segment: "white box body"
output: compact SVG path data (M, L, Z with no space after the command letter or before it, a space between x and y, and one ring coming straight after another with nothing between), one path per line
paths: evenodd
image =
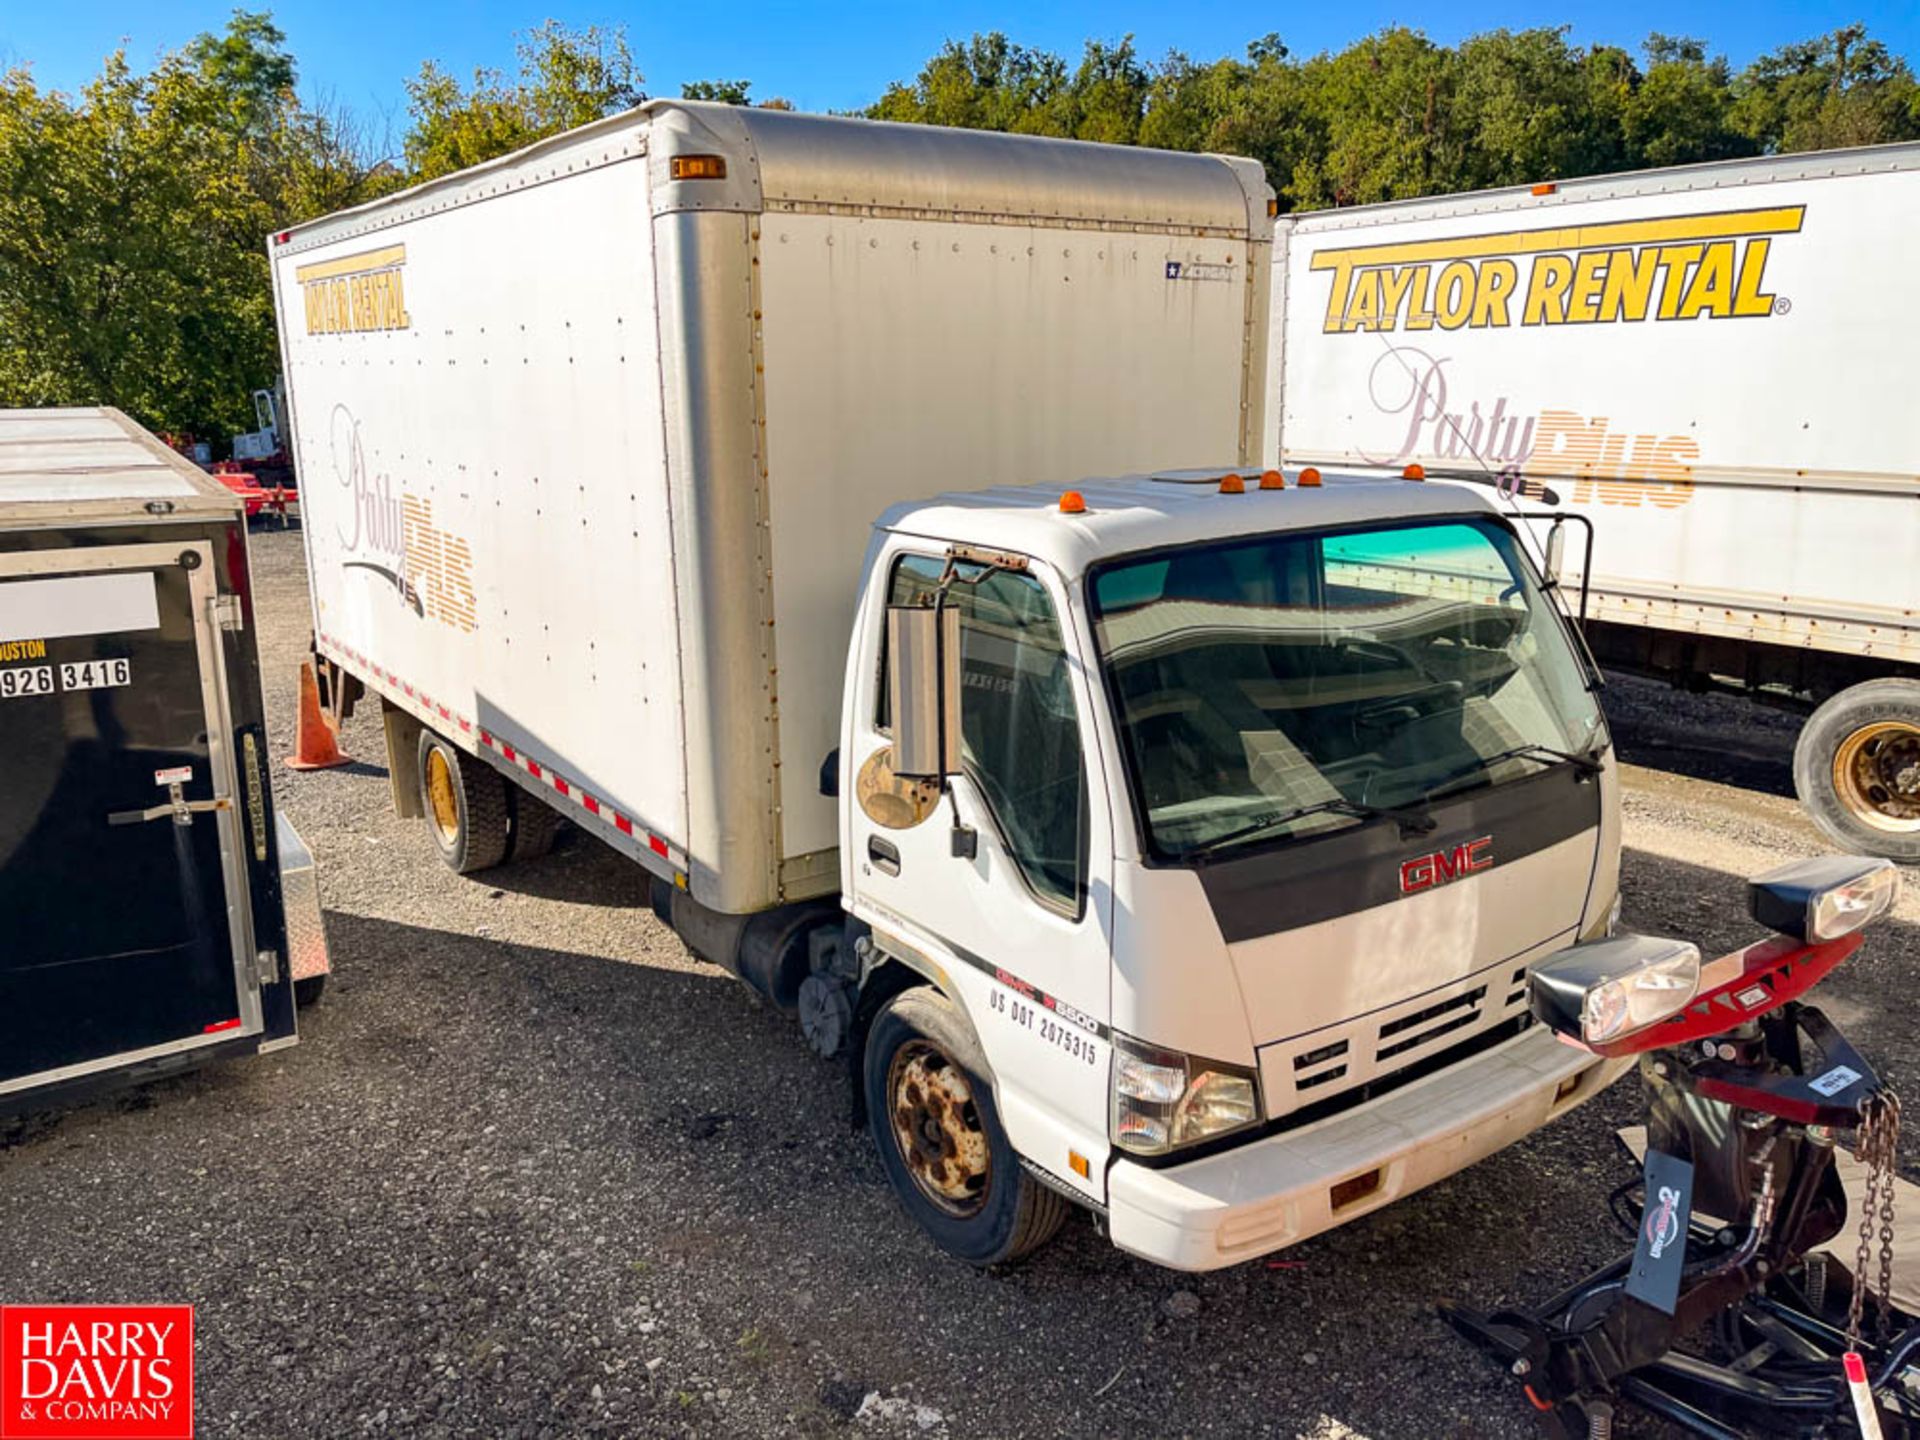
M723 912L744 913L837 888L835 812L818 779L836 736L848 636L873 519L891 503L953 490L1181 465L1251 463L1259 457L1270 235L1266 186L1254 162L658 101L493 163L288 232L270 245L320 652L438 731L574 803L576 820ZM675 179L674 158L720 156L725 179Z

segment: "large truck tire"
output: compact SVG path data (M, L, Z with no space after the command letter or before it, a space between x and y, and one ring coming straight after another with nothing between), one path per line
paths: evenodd
M427 828L443 861L457 873L468 874L500 864L507 854L510 835L510 806L506 780L486 762L466 754L433 731L421 729L418 744L420 787Z
M1038 1182L1024 1170L1000 1123L984 1058L966 1021L952 1001L924 985L894 996L874 1018L865 1047L863 1080L869 1125L883 1165L903 1207L946 1252L979 1267L1015 1261L1041 1247L1058 1231L1071 1202Z
M516 787L512 794L512 820L510 840L511 860L518 861L543 857L553 850L566 823L565 818L541 798Z
M1797 740L1794 758L1794 780L1799 798L1817 825L1843 849L1910 863L1920 862L1920 679L1892 678L1862 683L1833 695L1812 714Z

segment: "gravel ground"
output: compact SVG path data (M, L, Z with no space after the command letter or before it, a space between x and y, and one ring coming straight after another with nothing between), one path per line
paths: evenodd
M940 1256L899 1213L864 1135L847 1128L844 1075L809 1055L792 1025L680 946L650 915L637 871L592 841L474 882L445 871L414 824L392 817L372 707L347 728L351 770L274 776L277 794L320 858L337 972L294 1049L0 1128L0 1296L12 1301L187 1300L199 1306L199 1415L203 1436L919 1435L958 1436L1220 1435L1429 1440L1535 1434L1520 1395L1433 1315L1443 1296L1483 1305L1539 1296L1615 1253L1602 1198L1627 1172L1610 1137L1638 1108L1628 1085L1460 1177L1266 1263L1191 1278L1128 1259L1076 1218L1053 1247L1010 1273L980 1275ZM1790 717L1624 683L1608 697L1629 771L1625 920L1725 949L1750 938L1739 879L1749 868L1823 848L1787 798ZM1920 1025L1906 983L1920 964L1920 910L1913 899L1823 991L1836 1015L1898 1084L1920 1058ZM299 536L267 532L254 545L261 637L278 749L290 743L292 677L308 628Z

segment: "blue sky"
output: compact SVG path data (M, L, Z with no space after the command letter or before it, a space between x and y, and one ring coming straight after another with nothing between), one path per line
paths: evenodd
M870 100L892 79L910 77L944 39L999 28L1024 43L1075 55L1087 37L1116 38L1131 31L1146 56L1178 48L1198 58L1240 53L1249 38L1276 30L1297 54L1336 47L1391 22L1416 25L1443 42L1480 29L1571 22L1576 41L1636 45L1651 29L1702 36L1737 64L1775 46L1861 18L1895 50L1920 60L1920 5L1913 0L1755 0L1739 5L1672 0L1561 0L1553 5L1495 0L1472 6L1414 5L1386 0L1350 0L1347 4L1278 5L1186 0L1173 4L985 4L962 0L940 5L843 0L839 3L620 6L532 0L245 0L250 8L272 8L300 64L303 90L326 92L370 120L404 121L404 81L430 56L465 76L476 64L509 64L513 33L552 15L573 24L625 23L650 94L677 94L682 81L704 78L750 78L756 97L783 94L804 109L850 108ZM96 71L101 56L124 41L137 64L225 21L234 0L0 0L0 65L29 62L41 84L72 89Z

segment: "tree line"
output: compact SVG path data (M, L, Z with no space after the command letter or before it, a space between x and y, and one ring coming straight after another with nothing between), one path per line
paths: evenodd
M0 73L0 406L114 403L151 427L221 441L251 423L250 390L270 383L278 364L264 237L289 225L472 165L641 102L643 78L621 29L546 24L519 37L512 70L481 69L465 80L429 60L408 83L405 125L374 128L340 105L299 92L297 64L269 13L237 11L221 34L203 34L140 72L119 52L76 94L41 88L25 65ZM911 79L891 84L864 113L871 118L1254 156L1263 162L1284 210L1322 208L1647 167L1920 138L1920 87L1906 62L1856 24L1772 51L1737 70L1699 39L1652 34L1637 55L1615 46L1572 44L1565 27L1489 31L1446 46L1402 26L1367 36L1339 51L1296 56L1273 34L1254 41L1240 58L1143 60L1130 40L1087 43L1077 62L991 34L948 43ZM687 97L752 104L750 81L711 79L682 87Z

